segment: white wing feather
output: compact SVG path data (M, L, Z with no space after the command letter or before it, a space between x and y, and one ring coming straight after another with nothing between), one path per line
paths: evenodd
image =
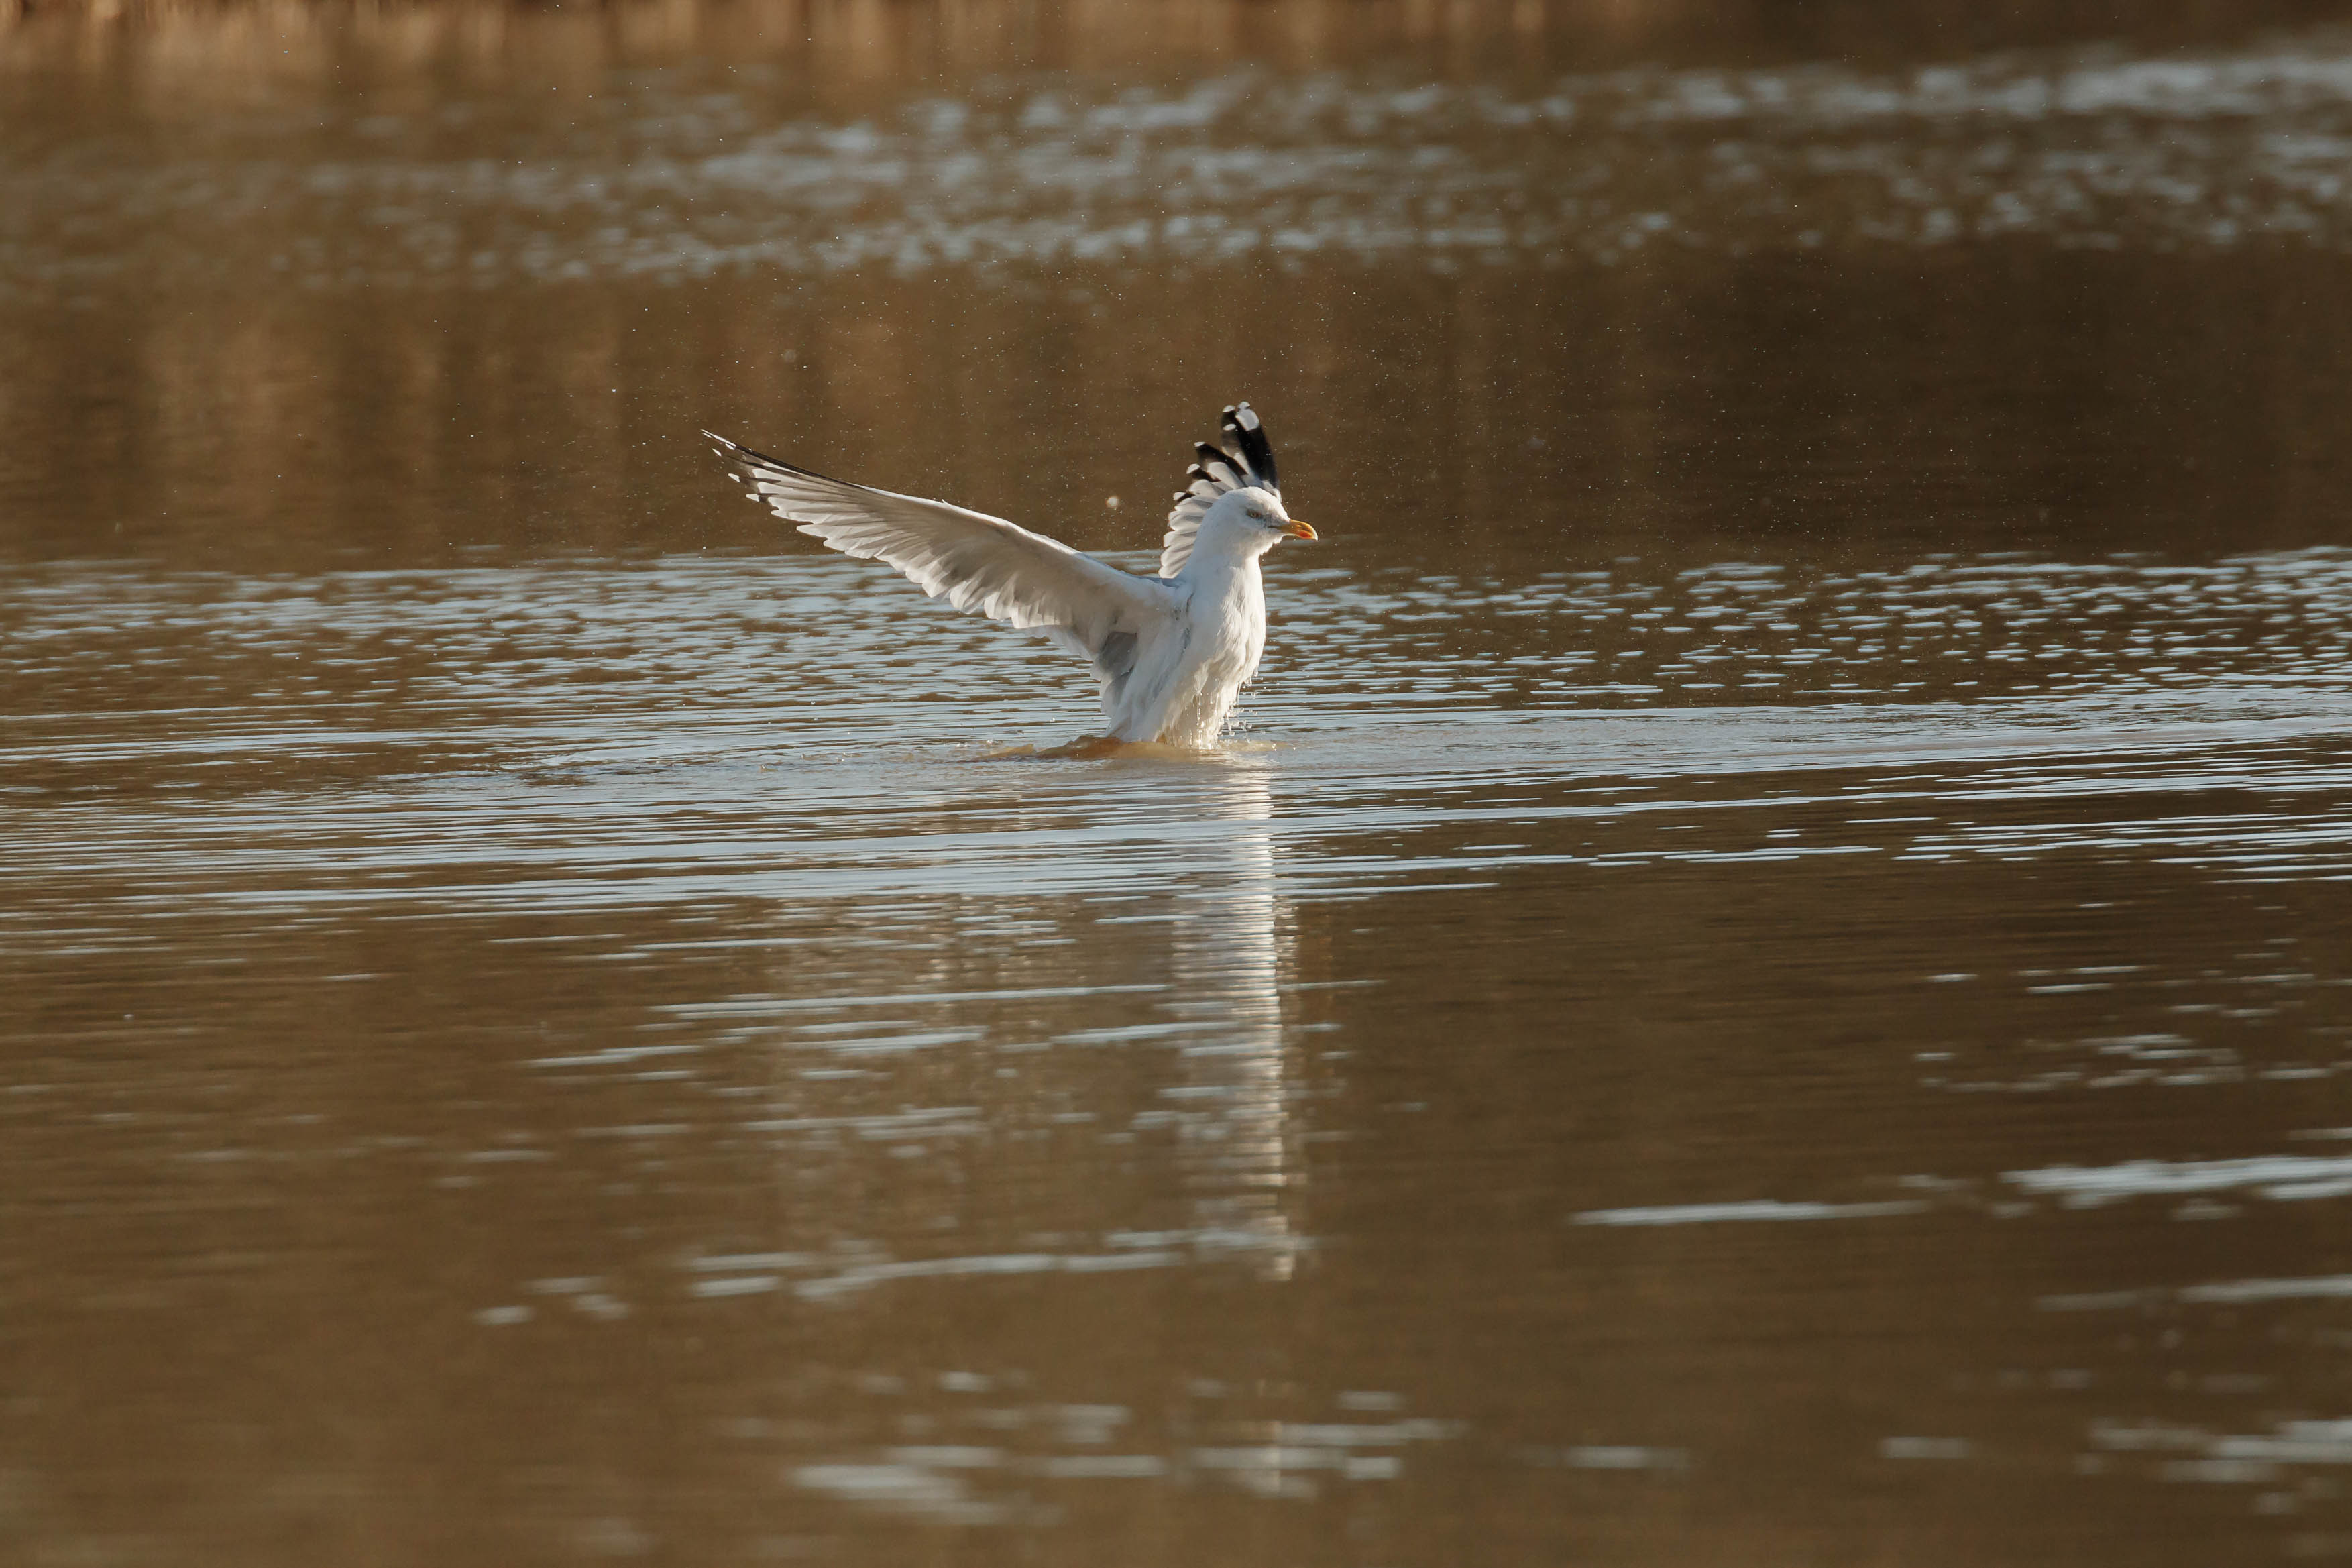
M930 596L946 598L953 607L1022 627L1049 628L1058 642L1097 660L1168 623L1175 614L1174 597L1163 584L1130 574L1004 520L938 501L881 490L810 473L705 431L720 456L734 465L753 496L805 533L850 556L877 559L898 569Z

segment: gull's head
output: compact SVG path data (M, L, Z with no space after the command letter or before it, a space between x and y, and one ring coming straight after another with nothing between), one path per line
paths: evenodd
M1201 524L1203 539L1213 536L1252 554L1261 554L1286 539L1315 540L1319 536L1308 523L1289 517L1277 493L1256 486L1245 486L1224 493L1213 503Z

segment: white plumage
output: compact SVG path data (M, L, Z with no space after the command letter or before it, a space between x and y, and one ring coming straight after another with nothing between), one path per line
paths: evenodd
M894 565L930 596L1018 627L1041 628L1059 645L1091 660L1101 684L1108 739L1205 749L1216 743L1240 689L1256 672L1267 628L1258 560L1282 539L1318 537L1283 509L1271 446L1255 412L1244 402L1223 410L1223 426L1233 450L1203 444L1169 516L1159 576L1142 578L1003 520L944 503L824 478L705 432L758 500L833 549Z

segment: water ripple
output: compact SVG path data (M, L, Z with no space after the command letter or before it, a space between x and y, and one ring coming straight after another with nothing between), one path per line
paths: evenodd
M273 113L188 144L166 140L0 158L0 289L34 295L130 272L229 280L258 266L304 288L637 277L682 279L730 271L1221 262L1296 255L1616 261L1645 250L1927 247L2024 235L2074 247L2215 249L2264 241L2339 247L2352 236L2352 58L2339 36L2317 34L2232 53L2137 58L2108 49L2003 55L1898 72L1824 64L1743 70L1645 69L1558 78L1533 93L1486 84L1399 84L1336 71L1295 79L1244 69L1171 88L1013 78L848 121L778 114L772 97L690 71L617 74L588 100L559 101L539 117L475 116L461 100L404 118L330 101L300 155L289 153Z

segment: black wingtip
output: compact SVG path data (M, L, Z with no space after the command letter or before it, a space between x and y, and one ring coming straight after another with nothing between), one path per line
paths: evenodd
M722 458L749 467L763 467L809 479L861 489L851 482L836 479L747 447L706 429L700 433L714 445L714 448Z
M1223 409L1220 427L1236 448L1255 480L1268 489L1279 490L1278 474L1273 449L1259 416L1245 400Z

